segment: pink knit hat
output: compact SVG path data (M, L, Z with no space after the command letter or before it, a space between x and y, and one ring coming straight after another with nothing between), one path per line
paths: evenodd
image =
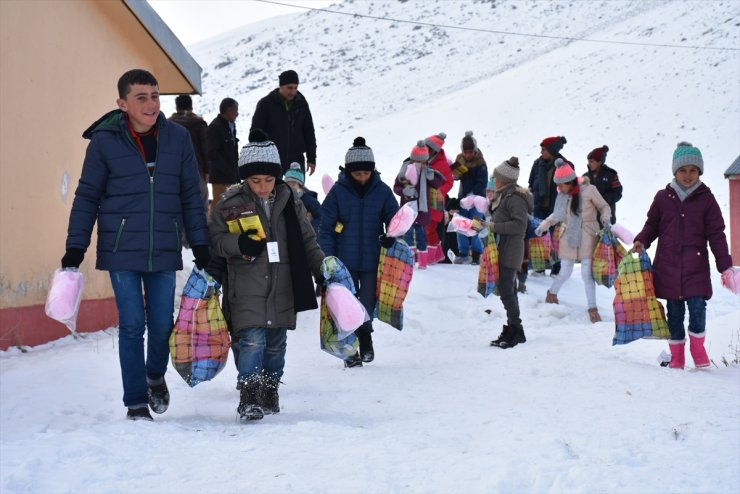
M554 175L554 183L560 184L567 183L577 179L577 177L573 168L570 163L559 158L555 162L556 169Z
M425 162L429 160L429 154L426 146L424 140L419 140L414 148L413 146L410 156L410 160L417 162Z

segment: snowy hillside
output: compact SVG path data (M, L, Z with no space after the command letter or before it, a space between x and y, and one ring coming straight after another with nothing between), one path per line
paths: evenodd
M379 168L390 178L417 139L442 131L448 134L447 154L455 156L464 130L472 129L489 163L496 164L514 154L521 158L524 178L544 136L565 135L569 142L562 152L584 172L587 151L607 143L610 148L608 163L617 169L625 186L625 200L618 207L618 219L636 229L655 191L670 180L670 158L678 140L689 140L704 151L706 172L703 178L727 210L727 185L722 173L740 152L740 6L738 1L607 1L601 2L429 1L343 2L331 10L443 25L541 35L644 43L736 48L732 51L669 48L578 42L425 26L317 12L286 16L245 27L189 48L204 70L204 97L196 100L196 109L212 119L222 98L229 95L239 100L241 115L237 122L244 143L256 101L277 85L277 76L283 69L294 68L303 80L300 89L309 100L317 127L318 171L307 184L318 191L320 174L335 173L355 135L363 135L374 149Z

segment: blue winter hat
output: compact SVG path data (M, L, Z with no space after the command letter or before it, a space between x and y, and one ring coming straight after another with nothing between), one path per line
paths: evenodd
M305 175L301 168L301 164L294 162L290 164L290 168L287 170L284 176L284 181L294 181L300 183L301 186L303 186L305 182Z
M696 166L699 170L699 174L703 175L703 158L700 150L688 142L684 141L678 143L677 147L673 154L672 170L674 177L679 168L689 165Z

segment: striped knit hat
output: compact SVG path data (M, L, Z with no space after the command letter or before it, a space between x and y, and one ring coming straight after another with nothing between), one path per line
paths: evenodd
M428 137L424 140L425 145L429 147L433 151L436 153L440 151L444 145L447 136L443 131L435 135Z
M562 184L571 182L577 179L577 176L572 166L566 161L560 158L555 160L556 171L555 169L553 181L557 184Z
M494 169L493 174L494 180L503 183L514 183L518 180L520 171L518 157L512 157L502 163Z
M282 175L282 166L277 148L273 142L269 140L266 134L260 129L251 129L249 136L249 143L242 148L238 161L238 169L240 178L243 180L253 175L269 175L279 179Z
M353 142L353 146L349 148L345 156L345 168L349 173L357 171L373 171L375 167L374 155L372 149L366 145L366 140L362 137L356 137Z
M424 140L419 140L414 148L413 146L410 156L411 161L418 162L425 162L429 160L429 154Z
M703 158L700 150L688 142L684 141L678 143L677 147L673 154L672 170L674 177L679 168L689 165L696 166L699 170L699 174L703 175Z

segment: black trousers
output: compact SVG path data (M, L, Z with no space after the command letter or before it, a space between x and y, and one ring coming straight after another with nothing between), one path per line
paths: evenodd
M500 266L499 283L498 285L500 297L505 309L507 317L507 325L514 328L522 328L522 323L520 317L520 311L515 283L517 273L516 269Z

